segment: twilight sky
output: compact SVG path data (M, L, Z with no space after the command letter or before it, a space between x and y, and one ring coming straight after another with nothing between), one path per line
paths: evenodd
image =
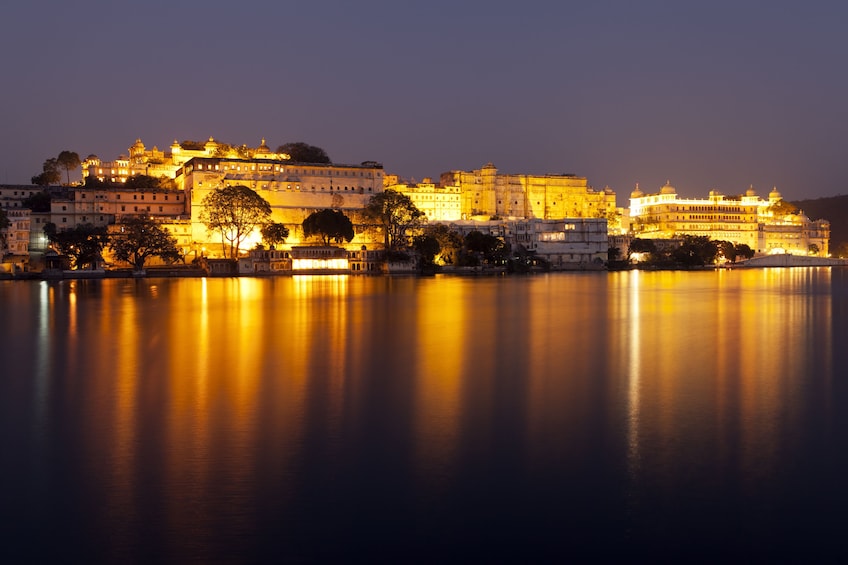
M668 178L681 195L705 197L710 188L737 195L752 183L762 197L775 185L789 200L844 194L848 169L844 141L848 136L847 3L831 1L639 1L525 2L433 0L413 4L396 0L208 1L150 0L143 2L33 0L7 5L0 20L0 183L29 183L45 159L65 149L112 160L140 137L148 147L167 148L173 140L216 138L226 143L256 146L264 136L272 148L291 140L323 146L335 162L380 161L388 172L419 180L452 169L472 170L490 161L505 173L572 173L588 177L590 185L615 189L621 207L637 181L644 191L656 191Z

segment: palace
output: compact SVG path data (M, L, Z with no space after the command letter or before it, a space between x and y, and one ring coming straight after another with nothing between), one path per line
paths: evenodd
M263 138L258 148L250 148L245 145L235 147L221 143L211 137L205 143L186 141L182 143L175 140L167 153L160 150L155 146L149 151L139 138L128 150L129 156L123 155L112 161L103 161L95 155L89 155L81 164L83 184L88 176L113 183L124 183L132 176L145 175L157 178L166 178L173 179L184 164L196 157L233 157L270 160L289 160L289 155L272 152Z
M401 181L398 175L386 175L384 183L386 189L394 190L408 196L415 206L424 213L429 222L450 222L462 219L461 196L461 189L457 186L444 186L433 182L431 178L424 178L422 183L406 183Z
M290 230L289 243L299 243L302 238L301 225L309 214L318 210L332 208L343 211L356 224L371 196L383 191L383 166L370 160L358 165L297 163L288 160L254 156L250 158L226 157L193 157L181 166L175 177L176 186L185 193L187 212L191 217L194 241L212 243L217 237L208 232L200 217L203 199L218 187L242 185L252 189L269 202L272 210L272 221L285 224ZM365 230L356 229L357 236L351 244L364 244Z
M783 201L780 193L775 189L770 192L767 200L761 199L752 187L740 196L726 196L714 190L710 191L708 199L687 199L679 197L674 187L667 183L656 193L643 193L637 185L630 197L630 213L631 229L635 237L650 239L671 239L685 235L706 236L713 240L723 240L738 244L746 244L758 254L788 253L798 255L811 255L828 256L828 246L830 235L830 224L825 220L812 221L800 211L796 213Z
M331 208L343 211L355 225L355 238L350 244L350 271L375 271L382 238L363 212L372 196L390 188L406 195L431 223L446 223L462 235L477 230L497 237L526 253L545 260L553 269L602 268L610 248L623 248L632 237L673 240L689 234L747 245L758 254L829 255L830 222L812 220L783 200L776 188L764 200L751 188L739 196L727 196L713 190L706 199L682 199L668 182L655 193L645 194L637 186L630 196L630 209L617 209L613 189L593 190L585 177L569 174L502 174L491 162L473 171L450 170L437 180L404 181L397 175L386 175L382 164L371 160L356 164L304 163L292 161L289 155L272 151L263 138L259 147L233 146L209 138L206 142L176 141L165 151L149 149L138 138L125 155L106 162L91 154L82 164L83 185L70 187L0 186L0 204L12 222L6 230L6 254L38 256L48 248L43 226L52 222L60 230L88 223L118 231L122 217L142 215L155 219L175 236L184 258L213 258L221 255L219 234L209 232L201 219L204 199L217 188L242 185L254 190L271 205L271 221L284 224L290 231L285 247L305 249L297 252L256 249L256 261L239 267L251 272L291 270L308 245L301 223L314 211ZM50 196L49 211L46 203L32 211L23 207L25 199L46 190ZM258 231L241 244L244 252L261 242ZM128 180L142 175L156 179L146 184Z
M494 217L555 220L569 218L612 218L616 213L615 193L608 188L598 192L588 185L586 178L568 174L548 175L501 174L491 162L480 169L468 172L462 171L452 171L441 174L441 185L445 187L459 187L462 219L486 219Z

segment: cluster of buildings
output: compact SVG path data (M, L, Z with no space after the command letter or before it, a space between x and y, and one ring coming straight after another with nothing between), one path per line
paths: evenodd
M303 236L301 224L312 211L330 208L341 210L360 228L349 246L346 266L352 272L374 270L382 237L365 228L363 210L372 196L390 188L407 195L431 223L446 223L461 234L476 230L493 235L544 258L553 269L603 268L610 246L625 247L630 237L672 239L687 235L698 235L745 244L760 254L781 253L828 256L829 224L824 220L812 221L801 213L779 213L780 194L775 190L762 200L751 187L743 196L725 196L711 190L708 199L682 199L668 183L656 193L644 193L637 187L630 195L629 208L616 207L616 194L609 188L594 190L584 177L568 174L550 175L502 174L491 162L477 170L444 172L436 183L428 177L418 184L387 173L379 162L369 161L353 164L300 163L270 149L263 140L258 147L232 146L210 139L205 142L174 142L167 151L147 147L138 139L123 156L108 162L90 154L81 164L83 183L69 187L0 186L0 204L10 221L0 244L7 268L37 268L39 258L49 246L42 228L52 222L59 230L89 223L98 226L116 226L127 216L144 215L155 218L174 235L185 259L220 255L220 238L208 231L200 219L204 198L218 187L244 185L258 192L272 207L272 221L285 224L290 229L289 248L274 255L249 254L238 268L244 272L283 269L302 256L309 260L309 242ZM163 180L157 188L136 188L126 180L141 174ZM50 194L49 210L27 207L28 198L47 190ZM250 249L261 241L258 232L243 248ZM89 177L103 182L86 182Z

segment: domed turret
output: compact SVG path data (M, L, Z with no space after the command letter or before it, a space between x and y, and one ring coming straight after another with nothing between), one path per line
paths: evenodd
M748 190L746 192L746 196L750 197L754 197L756 196L756 192L754 189L753 185L750 185Z
M256 149L256 153L266 155L271 153L271 152L270 148L266 145L266 141L265 138L262 138L260 146Z
M769 194L769 199L770 201L775 200L781 200L782 196L780 192L774 187L772 191Z
M671 181L667 180L666 184L662 187L660 193L663 194L676 194L676 190L672 185L671 187L670 182Z
M639 198L643 196L644 196L643 192L640 190L639 185L637 182L634 189L631 193L631 198Z

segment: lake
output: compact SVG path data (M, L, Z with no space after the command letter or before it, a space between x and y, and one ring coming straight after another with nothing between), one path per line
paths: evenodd
M848 502L848 272L843 267L675 272L560 273L525 277L313 277L39 281L0 281L0 470L3 562L137 562L212 563L326 561L429 562L462 561L505 562L630 559L673 560L848 558L844 534Z

